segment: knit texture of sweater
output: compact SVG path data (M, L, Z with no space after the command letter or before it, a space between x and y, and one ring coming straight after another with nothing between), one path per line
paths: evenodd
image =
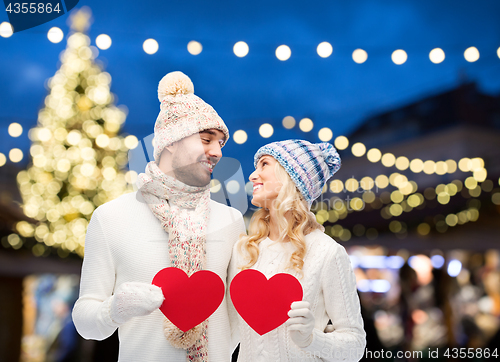
M87 230L79 296L72 313L74 323L79 334L86 339L102 340L112 335L117 328L120 341L119 362L136 362L140 361L155 362L186 361L186 350L175 348L166 340L163 331L164 316L158 309L149 315L142 317L135 317L121 325L114 323L109 316L109 304L115 289L124 282L135 282L150 283L158 271L170 266L168 244L168 235L163 229L159 221L150 210L139 192L131 192L98 207L93 214ZM240 234L246 232L242 216L238 210L211 200L206 245L206 269L217 273L228 289L227 272L233 246ZM230 361L232 352L236 346L237 338L228 316L228 304L225 297L222 303L209 319L208 336L209 361ZM196 297L203 301L203 294ZM166 298L176 298L167 294Z
M330 237L318 229L305 236L307 248L303 268L303 278L294 269L287 269L294 248L292 244L275 242L268 238L259 243L259 259L251 268L261 271L268 279L276 274L285 272L297 277L303 288L303 300L308 301L315 320L315 325L311 345L300 349L290 338L287 326L283 325L261 336L257 333L239 316L238 320L240 335L240 348L238 362L317 361L359 361L363 355L366 342L366 336L361 315L359 298L357 294L355 276L348 256L344 248ZM230 280L239 272L238 267L248 263L235 244L230 269ZM330 319L335 330L329 333L323 333Z

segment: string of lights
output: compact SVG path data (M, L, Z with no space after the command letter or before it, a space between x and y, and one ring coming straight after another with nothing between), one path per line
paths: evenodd
M468 206L467 208L456 213L450 213L446 215L438 214L433 217L428 215L426 219L432 218L432 222L421 222L415 227L415 231L422 236L428 235L433 227L438 233L444 233L451 227L477 221L479 217L479 212L480 202L476 199L472 199L475 203ZM353 235L360 237L364 235L370 240L375 240L378 236L379 231L375 228L368 228L361 224L356 224L351 230L337 223L333 225L329 225L325 227L325 232L334 237L336 237L343 241L347 241L351 239ZM327 221L335 223L338 218L346 218L349 213L344 211L339 215L337 210L333 210L327 211L323 209L316 213L318 221L322 224ZM408 226L404 221L394 220L389 223L388 227L391 232L403 238L407 236ZM492 200L500 198L500 192L496 191L492 196ZM323 219L323 215L328 215L327 220ZM335 215L332 220L331 214ZM496 205L500 204L497 200Z
M415 231L421 236L427 236L433 228L440 233L445 233L451 228L471 222L477 221L479 217L479 210L475 207L469 207L457 213L451 213L446 215L438 214L432 217L433 222L421 222L415 227ZM333 237L339 238L340 240L345 242L350 240L353 235L359 237L365 236L369 240L376 240L379 235L379 231L374 227L367 228L361 224L357 224L351 229L344 227L339 224L325 226L325 232ZM388 226L389 230L400 238L405 238L408 234L408 227L405 222L397 220L392 220Z
M434 200L437 196L439 204L447 204L453 196L458 195L462 189L462 181L455 180L448 185L440 184L434 188L430 187L425 190L423 195L419 193L413 194L404 200L394 197L394 192L391 194L381 195L378 207L374 207L374 209L382 207L383 203L395 202L381 209L381 216L385 219L400 216L403 211L408 212L417 207L421 210L425 207L424 200ZM479 217L480 202L476 198L480 196L482 191L486 193L492 192L491 199L493 204L500 205L500 189L494 189L494 182L486 179L480 186L471 182L465 185L468 195L461 193L462 197L473 197L467 203L467 208L457 213L451 213L446 216L439 214L434 217L433 227L440 233L446 232L450 227L476 221ZM327 221L333 223L340 219L344 219L353 211L362 211L365 207L357 208L351 200L350 209L346 208L347 202L337 198L334 202L341 205L328 210L328 205L322 201L316 208L316 218L322 224ZM365 235L365 226L361 224L355 225L352 232L338 224L331 226L327 226L326 230L333 236L338 237L343 241L349 240L352 234L359 236ZM389 223L389 230L402 237L406 236L407 224L401 221L394 220ZM431 223L422 221L416 228L418 235L426 236L431 230ZM378 231L370 227L366 232L366 237L372 240L377 239ZM365 190L364 194L373 193Z
M250 52L250 48L249 44L243 41L238 41L233 45L232 50L235 56L241 58L247 56ZM289 45L283 44L275 48L275 57L281 61L287 61L292 55L292 50ZM333 46L328 42L325 41L318 44L316 48L317 55L322 58L329 58L333 53ZM447 56L442 48L435 48L429 51L428 56L430 61L435 64L441 64ZM397 49L392 51L390 57L393 63L397 65L403 65L408 59L408 53L402 49ZM156 39L149 38L143 41L142 46L144 52L151 55L157 53L160 45ZM112 44L112 38L107 34L101 34L95 38L96 47L102 50L106 50L110 48ZM477 47L472 46L462 50L465 60L472 63L480 59L480 53ZM64 32L58 27L52 27L47 33L48 40L53 43L58 43L62 41L64 37ZM351 56L353 61L358 64L364 64L368 59L368 52L364 49L357 48L353 50ZM193 56L199 55L203 50L203 45L198 40L192 40L187 43L186 49ZM11 24L7 22L0 23L0 36L7 38L13 35L13 29ZM496 51L498 57L500 58L500 46Z
M429 187L424 190L423 194L415 191L419 188L414 181L407 182L402 181L407 184L412 183L413 193L403 193L406 186L402 187L394 184L398 189L391 192L385 191L378 198L372 190L362 190L362 198L356 197L345 200L343 200L335 196L330 199L328 203L321 201L313 205L313 211L317 211L316 215L319 223L323 223L327 221L334 222L345 214L346 210L359 211L365 210L365 204L372 205L371 209L381 209L380 213L384 219L388 219L400 216L403 212L410 212L415 208L424 209L426 200L430 201L436 199L440 205L444 205L448 204L453 196L457 195L462 191L463 183L459 180L454 180L448 184L440 184L434 187ZM474 178L467 178L465 185L467 192L467 197L479 197L483 191L487 193L494 191L492 198L492 203L496 204L500 204L500 193L498 193L498 189L494 189L494 184L492 180L485 180L480 186L476 181L468 182ZM404 175L399 175L393 179L397 179Z

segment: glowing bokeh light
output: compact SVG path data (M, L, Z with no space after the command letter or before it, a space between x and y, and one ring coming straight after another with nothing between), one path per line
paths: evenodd
M240 189L240 185L238 181L234 180L230 180L226 185L226 190L231 194L237 194Z
M63 32L60 28L56 27L53 27L48 31L47 35L48 39L53 43L58 43L62 41L64 37L64 33Z
M130 136L125 137L124 142L123 140L125 146L129 149L131 150L136 148L137 147L139 142L136 136L132 135L128 135Z
M237 130L233 135L233 140L238 144L242 144L246 142L248 137L246 132L243 130Z
M365 50L361 49L357 49L353 51L352 56L353 61L359 64L361 64L365 62L367 60L368 56L367 52Z
M317 52L320 57L325 58L329 57L332 54L333 50L332 46L330 43L326 42L321 42L317 47Z
M385 175L380 175L375 178L375 183L377 186L377 187L382 189L387 187L389 184L389 178Z
M16 148L14 148L9 151L9 158L12 162L16 163L21 161L23 158L23 153L20 149Z
M367 156L368 160L373 163L377 162L381 159L382 155L382 154L380 150L376 148L373 148L368 151Z
M391 167L395 164L396 160L396 157L391 153L384 153L381 159L382 164L386 167Z
M459 275L462 269L462 264L459 260L453 259L448 264L447 270L448 274L452 277L455 277Z
M150 39L152 38L145 40L143 44L143 49L146 53L151 55L156 53L158 51L159 47L158 42L154 39Z
M431 258L431 262L433 267L436 269L440 269L444 264L445 260L443 256L439 255L433 255Z
M334 143L335 147L339 150L343 150L347 148L349 144L349 140L344 136L339 136L335 139Z
M364 144L360 142L358 142L354 144L351 149L353 155L357 157L360 157L364 155L366 151L366 148Z
M212 179L210 183L210 192L212 193L216 193L220 191L221 187L221 183L216 179Z
M436 48L432 50L429 55L430 60L435 64L438 64L444 61L445 59L445 54L443 50L439 48Z
M480 54L477 48L475 47L470 47L466 49L464 53L464 58L469 62L474 62L478 60L480 56Z
M281 45L278 47L277 48L275 53L277 58L282 61L285 61L289 59L291 55L291 49L286 45Z
M13 35L13 28L9 22L2 22L0 25L0 36L7 38Z
M410 163L407 157L403 156L401 156L396 159L395 166L400 170L406 170L409 166Z
M299 123L299 128L304 132L310 132L313 128L313 121L309 118L303 118Z
M318 136L321 141L323 142L327 142L331 140L333 136L333 133L330 128L326 127L324 128L323 128L318 132Z
M267 123L263 124L259 127L259 133L263 138L267 138L271 137L274 132L274 130L271 124Z
M385 293L389 291L391 287L391 285L389 281L382 279L376 279L371 281L370 286L371 291L378 293Z
M407 60L407 54L404 50L398 49L393 52L391 56L392 61L397 65L400 65L404 64Z
M8 128L8 132L10 136L15 138L20 136L22 134L23 130L22 126L18 123L16 122L14 122L10 124Z
M193 55L198 55L202 52L203 48L201 43L198 42L193 40L188 43L187 48L188 52Z
M109 49L112 43L111 37L106 34L100 34L96 39L96 46L100 49L104 50Z
M290 116L287 116L283 118L282 123L283 127L287 129L291 129L295 126L296 122L294 117Z
M240 57L245 57L249 52L249 47L247 43L242 41L238 41L233 47L233 51L236 56L242 58Z

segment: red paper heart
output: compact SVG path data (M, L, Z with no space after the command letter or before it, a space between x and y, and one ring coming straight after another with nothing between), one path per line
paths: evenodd
M194 273L189 278L183 270L173 267L169 267L158 272L153 279L152 284L161 288L164 295L165 299L159 310L175 325L180 329L185 332L201 323L216 311L223 299L225 287L223 282L219 276L215 273L207 270L198 271Z
M302 286L296 278L290 274L282 273L276 274L268 280L261 272L251 269L247 269L237 274L232 281L230 287L230 294L234 307L247 324L259 334L262 335L278 327L285 322L289 318L287 314L293 301L301 301L303 296Z

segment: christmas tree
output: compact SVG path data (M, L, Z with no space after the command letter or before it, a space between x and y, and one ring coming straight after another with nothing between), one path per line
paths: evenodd
M128 162L127 153L139 143L134 135L124 136L118 134L126 118L126 107L113 105L114 97L110 90L111 77L95 59L98 53L97 47L90 46L90 39L85 33L90 25L91 14L87 7L72 13L70 18L71 30L67 38L67 46L60 56L61 64L54 76L48 80L49 93L45 99L45 107L39 111L37 126L31 129L29 134L32 144L30 149L31 161L27 169L18 173L17 181L23 200L23 212L37 223L22 221L16 225L18 233L25 237L34 237L38 242L33 248L34 255L41 255L48 252L50 247L56 248L59 255L63 257L73 252L83 256L86 229L92 214L96 207L125 193L133 191L132 184L137 176L135 172L124 169Z

